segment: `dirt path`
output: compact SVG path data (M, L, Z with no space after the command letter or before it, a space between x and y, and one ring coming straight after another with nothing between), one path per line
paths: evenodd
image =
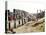
M22 33L27 32L43 32L44 30L44 25L45 25L43 21L44 21L44 18L41 19L37 21L32 21L28 22L24 25L15 29L12 30L15 31L16 33L20 33L24 32Z

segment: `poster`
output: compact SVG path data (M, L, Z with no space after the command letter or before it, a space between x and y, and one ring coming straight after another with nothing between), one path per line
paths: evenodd
M9 0L5 1L5 33L27 33L31 32L29 33L34 32L45 32L45 12L44 5L40 3L36 3L29 0L24 0L26 1L22 0L23 1L19 0Z

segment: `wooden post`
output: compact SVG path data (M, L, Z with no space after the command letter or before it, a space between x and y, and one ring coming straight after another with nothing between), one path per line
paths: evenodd
M10 14L10 11L8 9L8 15L7 16L11 15ZM9 31L10 29L10 22L8 23L9 25ZM8 20L9 21L10 21L9 17Z
M13 11L14 15L13 13L14 19L14 28L16 28L16 18L14 17L16 17L15 13L15 9L13 9Z
M5 33L7 33L7 10L5 10Z
M20 24L20 18L19 20L19 26Z
M22 16L22 26L23 24L23 14Z
M25 18L24 20L24 25L25 23Z
M20 12L19 14L19 26L20 24Z
M23 24L23 17L22 19L22 26Z
M5 33L7 33L7 19L8 21L7 17L8 18L7 14L8 16L7 7L7 1L5 1Z

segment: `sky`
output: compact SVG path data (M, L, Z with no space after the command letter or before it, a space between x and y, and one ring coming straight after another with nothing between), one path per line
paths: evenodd
M23 10L28 12L31 13L37 13L37 8L39 10L41 10L39 9L44 10L46 5L44 4L46 4L45 0L7 0L8 2L8 10L9 8L12 13L14 8L17 9Z

